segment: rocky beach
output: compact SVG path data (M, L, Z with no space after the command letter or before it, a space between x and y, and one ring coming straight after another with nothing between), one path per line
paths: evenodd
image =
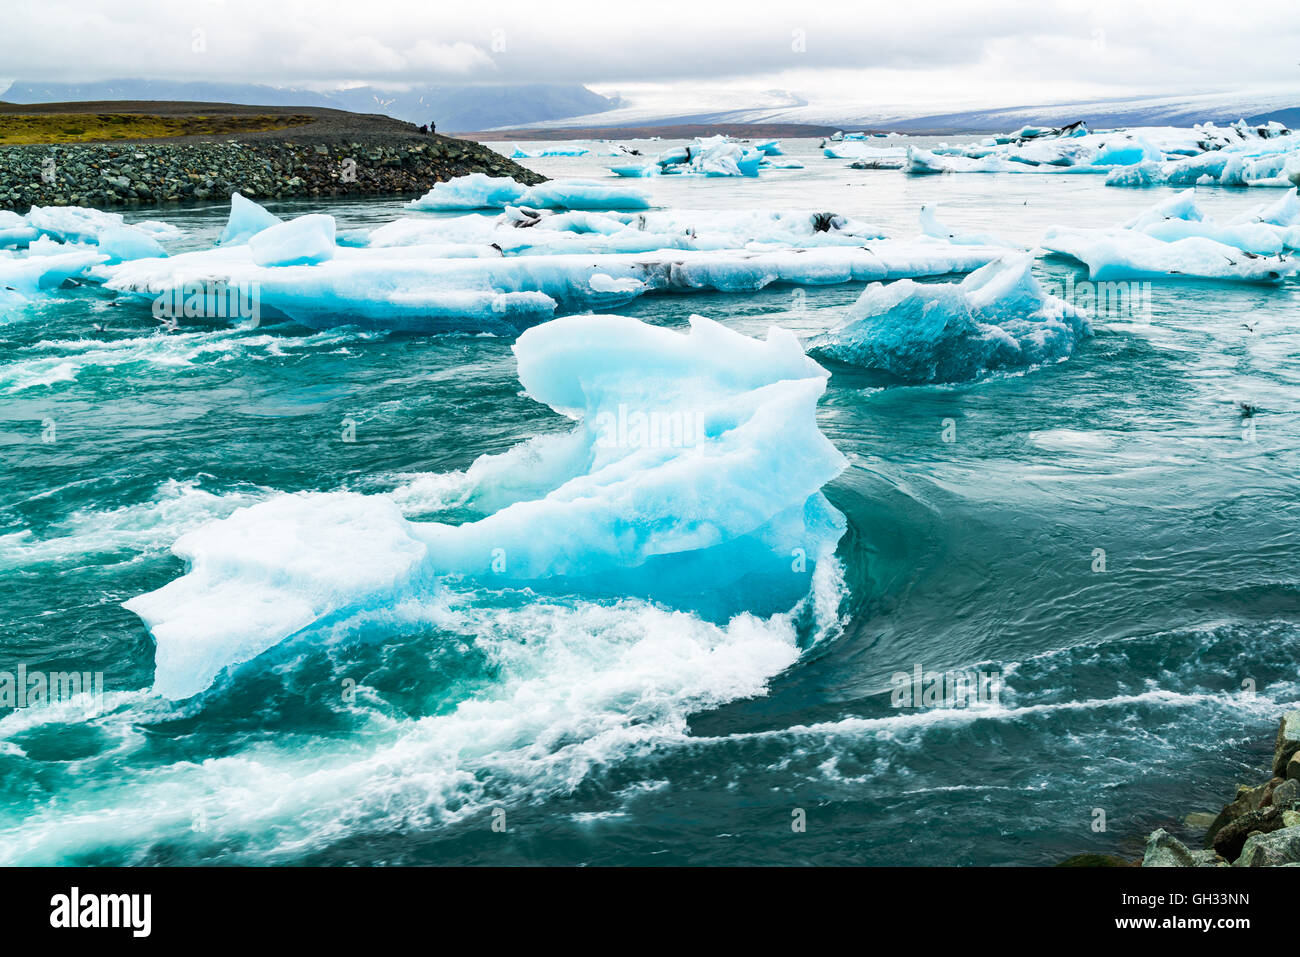
M479 143L419 131L414 125L383 117L324 110L297 109L294 117L308 121L293 127L223 136L189 136L135 141L44 143L0 146L0 208L23 211L33 205L112 207L225 200L234 191L255 199L420 195L436 182L475 172L511 177L531 185L545 179ZM135 116L146 110L181 112L179 105L137 104ZM210 114L221 108L237 115L239 106L201 104ZM77 104L81 109L109 108L109 104ZM121 103L110 105L118 113L128 112Z

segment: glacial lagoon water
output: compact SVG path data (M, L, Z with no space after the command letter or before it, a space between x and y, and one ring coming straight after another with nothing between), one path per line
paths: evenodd
M466 519L440 493L477 458L568 427L567 419L522 394L509 338L201 323L163 330L144 306L83 287L3 313L0 343L0 667L104 673L101 708L74 703L14 709L0 716L0 856L6 863L869 864L1049 864L1083 851L1137 856L1146 833L1229 800L1236 781L1257 779L1278 713L1300 696L1300 570L1295 557L1300 503L1300 285L1153 282L1147 308L1097 315L1090 337L1063 363L951 385L906 385L834 365L816 422L849 464L823 491L847 522L839 545L845 626L821 641L756 618L735 623L632 596L465 589L448 604L396 603L382 614L326 622L225 673L206 693L177 704L153 695L154 639L121 602L166 585L185 570L170 548L181 534L287 491L391 494L409 518ZM920 204L939 202L945 224L1032 247L1047 227L1118 224L1173 191L1104 188L1102 176L968 175L909 177L822 158L816 141L791 140L784 151L806 167L744 180L668 177L637 181L665 208L831 210L913 236ZM751 337L779 324L806 341L840 321L862 284L644 297L612 312L681 331L695 312ZM897 708L895 675L916 670L998 675L998 700L964 707ZM404 214L398 201L267 204L280 216L326 210L345 228L377 225ZM227 206L130 213L179 225L194 249L216 240ZM1273 190L1201 189L1200 206L1224 219L1278 194ZM610 159L590 155L525 161L551 177L599 176ZM1057 289L1078 275L1063 261L1039 260L1034 271Z

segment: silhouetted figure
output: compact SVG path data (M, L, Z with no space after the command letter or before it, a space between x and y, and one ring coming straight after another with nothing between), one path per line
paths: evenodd
M418 132L425 135L429 134L429 130L427 126L421 124L418 128Z

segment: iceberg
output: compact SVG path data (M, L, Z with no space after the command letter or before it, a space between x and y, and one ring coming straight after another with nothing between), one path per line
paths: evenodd
M29 299L63 284L68 279L83 276L93 267L107 261L107 255L92 246L74 246L69 250L19 257L7 253L0 256L0 293L8 293L0 299Z
M991 372L1037 365L1070 357L1080 340L1091 334L1090 318L1084 311L1046 293L1032 274L1033 259L1025 254L998 260L970 274L959 283L919 284L909 280L868 286L840 326L812 340L810 350L813 355L891 374L909 382L949 382L969 380Z
M592 152L587 148L575 146L567 147L552 147L533 150L527 150L517 147L511 154L512 159L523 159L553 157L568 157L583 156Z
M1000 246L1008 246L1008 244L987 234L958 234L940 221L937 216L937 207L933 204L923 204L919 216L921 228L924 235L957 245Z
M528 330L514 345L521 383L527 395L576 421L570 432L538 436L503 454L482 457L462 476L464 504L484 516L458 525L408 521L391 498L342 492L283 494L181 536L172 550L187 563L183 577L124 603L147 625L156 643L155 693L173 700L205 691L222 674L318 624L453 589L516 587L601 598L642 597L674 607L709 607L715 619L788 610L809 594L816 570L830 564L846 523L820 490L845 467L845 459L816 427L816 406L828 374L805 354L794 334L775 327L759 342L696 315L686 335L619 316L574 316Z
M858 244L865 240L887 238L881 227L830 212L679 210L637 213L570 211L558 213L511 206L498 218L475 214L458 217L409 217L377 227L363 240L359 237L352 245L375 248L438 244L446 257L505 256L569 253L637 253L665 249L754 249Z
M300 265L314 265L333 259L337 247L335 242L336 226L334 218L326 214L309 214L267 228L258 232L249 239L248 246L252 262L261 267L282 267Z
M489 255L447 258L444 245L420 245L392 248L337 247L331 260L314 265L263 266L254 261L247 245L186 253L163 260L146 259L99 267L91 274L112 291L143 298L180 294L195 275L236 288L257 288L262 316L281 316L317 328L346 324L424 332L484 331L508 334L556 314L598 307L610 293L592 288L592 277L601 273L612 281L631 279L619 297L677 291L751 292L775 283L817 285L970 272L1007 252L1004 248L956 245L928 239L915 241L860 240L851 245L782 248L662 249L636 254L602 253L504 256L488 247Z
M135 259L167 256L165 249L149 232L133 226L122 226L105 229L98 235L97 248L108 257L107 262L112 263Z
M483 209L516 206L586 210L642 209L650 207L649 198L642 192L623 185L574 180L550 181L530 188L507 177L491 177L478 172L437 184L425 195L408 203L407 208L428 211Z
M263 230L281 223L281 219L267 211L264 207L246 198L237 191L231 194L231 207L227 222L218 240L219 245L231 245L246 242Z
M1148 278L1196 278L1251 281L1276 281L1296 274L1296 267L1284 255L1287 250L1300 248L1300 226L1292 224L1300 205L1290 194L1279 202L1265 206L1223 225L1204 215L1196 203L1195 189L1187 189L1141 212L1120 227L1108 229L1049 228L1040 245L1049 253L1072 258L1088 266L1091 279Z
M699 175L715 177L756 177L763 168L800 168L773 162L767 157L780 154L779 145L768 143L751 146L735 142L723 135L696 140L686 146L672 149L659 154L651 164L624 165L610 168L616 175L635 178L660 175Z
M0 249L23 247L40 237L41 233L37 228L31 225L25 217L7 210L0 210Z
M508 177L494 177L481 173L474 173L437 183L423 196L406 204L408 208L433 211L490 208L502 208L507 205L520 205L528 187Z
M624 185L573 180L544 182L527 190L518 204L532 207L580 210L615 210L648 208L650 204L648 196L642 192Z

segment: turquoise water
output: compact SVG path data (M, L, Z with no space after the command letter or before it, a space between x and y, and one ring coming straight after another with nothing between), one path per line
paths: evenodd
M5 314L0 329L0 669L103 671L107 694L101 714L70 705L14 710L0 718L0 854L7 863L704 863L1043 864L1085 851L1133 854L1148 831L1225 802L1238 779L1258 779L1279 711L1300 697L1300 571L1295 560L1300 423L1300 287L1169 282L1152 288L1150 315L1097 317L1093 336L1064 364L957 385L912 387L835 367L817 421L850 465L824 492L849 523L841 544L848 626L786 664L766 639L635 599L470 592L451 609L395 606L389 614L313 628L225 675L209 692L179 704L152 697L153 638L121 602L166 584L185 570L168 549L181 533L286 490L395 493L408 517L448 517L429 488L478 457L566 427L564 418L521 394L509 339L206 324L161 331L147 309L83 287ZM1048 225L1102 226L1120 222L1169 193L1108 189L1094 176L906 176L894 171L851 171L801 140L785 145L808 169L767 173L756 182L676 178L647 181L658 205L703 209L830 209L912 235L919 204L938 201L950 226L1031 245ZM847 286L645 298L617 312L679 329L695 311L751 336L779 324L807 338L837 323L862 287ZM891 706L891 675L977 668L1004 676L999 707L911 710ZM211 244L224 222L226 207L140 212L191 231L185 245ZM330 203L341 227L375 225L402 214L399 202ZM1202 207L1223 217L1277 196L1274 191L1203 191ZM598 175L602 161L588 157L528 161L549 176ZM1059 283L1070 267L1046 260L1038 274ZM356 421L356 442L341 441L342 420ZM270 208L289 216L314 207L285 203Z

